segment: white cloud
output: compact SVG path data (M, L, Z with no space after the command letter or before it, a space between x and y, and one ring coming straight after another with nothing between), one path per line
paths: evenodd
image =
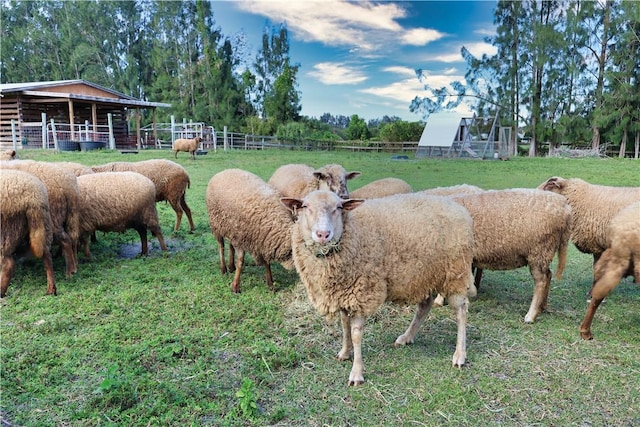
M497 48L490 44L483 42L472 43L464 44L468 51L477 58L481 58L485 54L491 56L497 54Z
M354 67L351 67L342 63L323 62L314 65L314 71L310 71L308 74L317 79L322 83L327 85L356 84L367 80L367 76L360 70Z
M436 30L423 28L417 28L406 31L401 37L401 40L408 45L423 46L429 43L441 39L446 35Z
M386 67L382 68L382 71L404 76L409 77L416 77L416 70L412 68L400 66L388 66L390 67Z
M444 36L436 30L421 28L406 30L396 20L407 17L407 11L401 4L390 2L375 3L368 1L349 1L341 0L319 1L291 0L289 1L245 1L237 2L238 7L247 12L265 16L276 22L285 22L292 35L306 42L319 42L332 46L345 46L356 50L371 51L391 43L398 43L414 45L423 45Z

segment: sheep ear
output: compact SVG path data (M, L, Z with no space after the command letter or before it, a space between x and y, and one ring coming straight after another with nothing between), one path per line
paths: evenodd
M356 178L361 175L361 172L357 171L351 171L353 172L349 172L346 176L346 179L349 180Z
M563 186L563 179L559 177L552 177L545 183L544 188L546 190L561 189Z
M342 202L342 209L346 211L350 211L356 208L365 202L365 200L363 199L348 199Z
M284 198L280 198L281 203L289 210L293 213L297 215L297 210L301 208L303 204L303 201L299 199L286 197L282 197Z

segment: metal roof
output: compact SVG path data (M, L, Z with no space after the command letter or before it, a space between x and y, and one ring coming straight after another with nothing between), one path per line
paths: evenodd
M135 98L122 93L81 79L75 80L66 80L35 82L13 83L0 84L0 96L5 93L20 92L25 95L32 96L58 98L80 100L95 102L116 104L128 106L147 107L171 107L171 104L139 100ZM82 84L112 94L118 98L110 98L69 93L53 92L47 91L47 88L71 85L74 84Z

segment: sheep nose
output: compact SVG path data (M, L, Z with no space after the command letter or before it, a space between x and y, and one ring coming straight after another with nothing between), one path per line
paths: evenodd
M326 243L331 239L332 235L331 231L327 230L317 230L315 234L316 234L316 241L320 243Z

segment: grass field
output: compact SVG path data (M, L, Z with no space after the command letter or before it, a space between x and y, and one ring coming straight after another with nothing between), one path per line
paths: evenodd
M186 198L194 214L196 233L188 234L185 219L180 232L172 233L175 214L167 204L157 204L169 253L162 253L152 237L149 257L130 256L139 251L138 233L98 234L98 242L92 245L93 260L82 260L77 275L65 280L62 259L55 260L58 297L45 296L46 282L42 265L37 259L21 263L0 307L1 426L213 425L218 426L366 426L389 425L418 426L444 425L461 426L640 426L640 288L627 277L598 310L593 325L594 341L582 341L577 330L586 310L586 293L591 285L591 258L571 247L564 279L552 281L548 309L532 325L523 322L534 289L527 268L503 272L486 271L477 297L470 302L466 365L459 370L451 367L456 332L455 317L449 307L433 309L412 346L393 348L394 339L405 330L413 315L413 307L386 305L366 322L363 344L365 384L356 388L346 386L352 362L339 362L334 358L340 347L340 321L322 319L311 307L295 272L273 265L276 294L266 288L264 270L249 261L243 273L242 294L230 293L231 275L220 275L216 243L208 227L204 197L209 178L225 168L243 168L267 179L276 168L284 163L341 164L348 170L362 171L362 176L349 183L352 190L380 177L395 176L408 181L415 189L467 183L490 189L537 186L550 176L578 177L599 184L640 186L640 163L634 160L517 158L507 161L392 159L390 154L282 151L211 152L192 161L182 152L177 161L189 171L192 183ZM22 157L48 161L75 161L90 165L119 160L126 161L173 157L170 151L151 150L125 155L112 151L77 153L26 152Z

